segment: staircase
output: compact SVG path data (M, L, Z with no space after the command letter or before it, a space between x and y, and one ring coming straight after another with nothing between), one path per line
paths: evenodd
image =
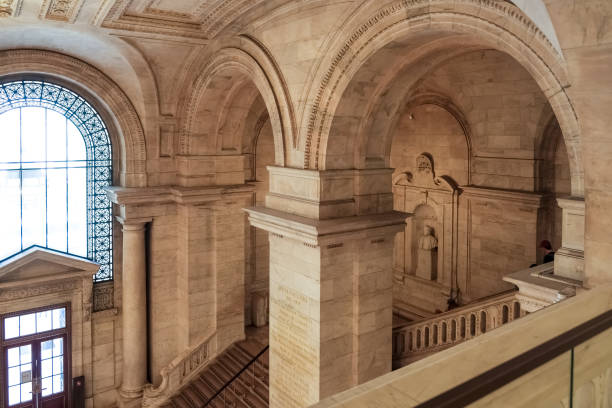
M268 347L263 348L258 342L244 341L231 346L206 367L199 376L182 388L163 406L170 408L198 408L202 407L221 408L227 407L244 408L268 408Z

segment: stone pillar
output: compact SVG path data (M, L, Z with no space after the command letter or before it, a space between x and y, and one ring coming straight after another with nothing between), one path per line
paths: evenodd
M315 220L287 214L271 209L247 209L252 225L268 230L270 237L270 406L288 408L309 406L327 397L391 371L392 353L392 270L394 239L396 233L404 230L406 214L396 212L328 220Z
M269 167L271 193L266 196L266 206L247 209L251 225L269 232L270 245L270 406L286 408L306 407L324 398L391 371L392 353L392 274L394 239L396 233L404 230L406 214L392 211L391 169L314 171Z
M584 264L584 241L585 219L585 204L583 198L573 197L557 199L559 205L562 209L562 247L555 254L554 274L564 277L580 281L585 281Z
M152 219L129 219L117 218L123 226L123 259L122 282L122 322L123 358L122 381L120 392L122 399L122 406L138 406L142 395L144 386L147 382L147 314L146 279L145 226Z

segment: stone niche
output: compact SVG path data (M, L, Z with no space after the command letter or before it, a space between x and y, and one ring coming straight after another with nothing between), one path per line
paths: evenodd
M87 405L92 406L95 393L99 395L95 399L103 406L111 406L114 402L115 374L112 354L113 342L113 330L107 333L99 326L104 319L100 320L100 314L104 312L93 313L93 275L99 270L99 265L82 258L64 254L38 247L33 247L13 256L0 263L0 315L33 309L61 305L69 305L71 318L69 328L71 339L71 363L70 378L65 379L67 387L72 378L85 375ZM109 343L110 349L104 348L105 353L95 358L96 340L110 337ZM108 367L104 362L110 358ZM106 389L101 389L104 382ZM108 390L109 395L102 395ZM111 314L117 314L115 309Z
M428 153L422 153L417 157L415 171L399 171L393 179L394 210L414 214L406 220L406 228L396 236L394 255L395 307L401 309L411 309L415 306L429 313L446 310L448 298L456 295L456 259L458 235L458 226L457 222L459 189L454 181L448 176L437 177L434 172L433 159Z

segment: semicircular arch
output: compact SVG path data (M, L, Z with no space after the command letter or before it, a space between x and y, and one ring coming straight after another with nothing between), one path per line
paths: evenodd
M352 30L343 30L348 34L335 40L329 49L335 51L329 52L314 76L308 98L309 108L304 113L299 131L299 146L304 152L304 167L312 169L327 169L327 151L330 147L330 129L343 94L360 68L379 50L396 40L438 31L441 36L460 35L466 39L468 46L501 51L511 56L529 72L547 98L562 128L568 151L572 176L572 194L579 196L583 195L583 166L581 156L580 131L577 118L568 96L564 90L568 83L564 60L534 23L514 6L497 2L469 0L461 3L448 0L415 0L408 2L392 2L372 13L372 1L366 2L369 6L363 8L364 14L353 17Z
M139 116L129 99L117 84L96 68L78 59L56 52L40 50L8 50L0 52L0 78L25 78L47 80L69 89L82 96L100 115L107 126L115 153L113 159L119 172L119 184L128 187L143 187L147 185L146 168L146 146L143 128Z

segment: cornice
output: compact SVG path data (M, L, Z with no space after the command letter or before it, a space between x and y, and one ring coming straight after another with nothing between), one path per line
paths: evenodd
M515 202L523 205L527 205L539 208L541 207L545 195L538 193L513 190L509 190L486 187L474 186L462 186L462 197L470 199L502 201L507 202Z
M336 243L340 241L397 233L405 228L405 219L410 215L394 211L388 213L371 215L345 217L332 219L320 220L303 217L264 207L251 207L243 209L248 213L251 225L265 230L279 237L285 237L300 241L309 246L318 246Z
M243 184L239 185L215 186L188 187L176 186L147 187L143 188L130 188L113 186L106 189L107 195L112 203L123 206L131 206L135 205L142 206L174 203L183 204L192 204L218 201L230 196L243 196L246 198L250 197L255 190L255 186L251 184Z

